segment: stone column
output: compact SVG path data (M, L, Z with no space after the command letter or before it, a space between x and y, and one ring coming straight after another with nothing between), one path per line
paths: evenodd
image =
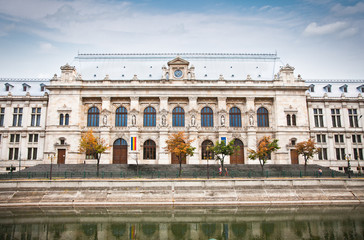
M246 154L245 158L245 162L248 164L258 164L258 162L251 160L247 157L247 148L256 150L257 139L256 135L257 131L257 123L255 107L255 98L253 97L247 97L246 100L246 114L245 114L247 117L245 122L243 122L243 126L247 126L247 143L243 143L245 144L245 148L244 153Z
M198 117L199 111L198 113L197 97L193 96L189 98L189 102L188 109L189 117L188 122L186 118L186 126L189 126L189 139L194 139L194 140L191 145L193 146L191 147L195 147L194 155L187 158L188 164L199 164L200 162L200 149L198 135L198 123L199 125Z
M168 224L166 223L159 223L159 239L168 239Z
M160 97L159 112L159 120L156 124L160 126L159 135L159 143L158 156L159 156L158 160L158 164L168 164L171 162L168 157L169 155L168 151L165 150L166 145L166 141L168 138L168 125L167 121L169 112L168 109L168 97Z

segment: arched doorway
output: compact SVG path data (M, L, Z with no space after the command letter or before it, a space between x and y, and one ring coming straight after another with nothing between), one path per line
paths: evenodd
M127 147L127 142L123 139L120 138L116 140L113 145L113 164L127 164L127 154L128 156Z
M230 164L244 164L244 145L242 141L238 139L235 139L234 144L234 146L238 146L239 148L238 150L234 152L235 153L230 156Z

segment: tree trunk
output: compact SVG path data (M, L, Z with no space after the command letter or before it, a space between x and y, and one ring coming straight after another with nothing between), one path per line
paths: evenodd
M221 165L222 173L224 173L224 161L222 161L224 160L220 161Z
M98 157L97 160L97 177L99 177L99 167L100 157Z
M181 173L182 163L182 159L180 155L178 156L179 164L179 177L181 177Z
M263 178L264 174L264 160L259 159L259 160L261 167L261 175Z
M307 160L306 155L304 158L305 162L304 171L304 176L306 176Z

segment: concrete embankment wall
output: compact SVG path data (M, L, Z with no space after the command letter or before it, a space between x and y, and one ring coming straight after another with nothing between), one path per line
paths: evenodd
M38 181L0 181L0 207L19 206L78 205L198 205L268 205L291 204L364 204L364 179L226 179L204 180L101 180L68 180Z

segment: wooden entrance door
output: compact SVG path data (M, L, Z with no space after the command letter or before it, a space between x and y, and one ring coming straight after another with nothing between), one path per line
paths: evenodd
M179 161L177 156L173 153L172 154L172 159L171 163L174 164L179 164ZM186 164L186 155L185 155L183 156L182 157L182 162L181 162L182 164Z
M65 164L66 150L64 149L58 149L57 158L57 164Z
M298 153L296 149L292 149L290 150L291 160L291 164L299 164L298 159Z
M114 142L113 149L113 164L127 164L127 142L123 139L118 139Z
M244 164L244 146L243 142L238 139L235 139L234 144L234 146L238 146L239 148L239 150L235 151L230 157L230 164Z

